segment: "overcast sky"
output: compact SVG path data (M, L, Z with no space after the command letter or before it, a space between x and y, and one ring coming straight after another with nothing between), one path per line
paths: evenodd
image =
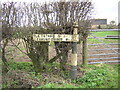
M95 10L94 9L95 13L94 11L94 17L97 18L107 18L108 20L108 24L111 20L115 20L117 23L118 19L118 3L120 0L91 0L93 1Z
M108 23L113 20L117 22L118 22L118 3L120 0L90 0L92 1L94 5L94 9L93 18L97 18L106 19L108 20ZM45 2L54 1L59 1L57 0L0 0L2 2L9 1L13 1L17 2L15 1L24 2L22 1L27 2L31 2L29 1L35 2L35 1L39 2L43 2L47 1Z

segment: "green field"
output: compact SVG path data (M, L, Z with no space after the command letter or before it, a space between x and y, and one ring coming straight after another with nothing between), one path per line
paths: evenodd
M120 32L118 31L102 31L98 32L90 32L96 37L98 38L94 38L92 37L94 36L90 35L88 36L91 37L93 38L88 38L90 39L88 39L88 43L95 43L93 44L97 43L101 43L103 42L106 43L118 43L118 42L120 39L111 39L99 38L100 37L104 37L112 35L114 36L115 34L116 36L120 35ZM98 39L99 39L99 40L98 41ZM101 42L101 41L102 41L102 42Z
M101 31L99 32L90 32L93 34L98 37L106 37L108 35L120 35L120 32L118 31Z

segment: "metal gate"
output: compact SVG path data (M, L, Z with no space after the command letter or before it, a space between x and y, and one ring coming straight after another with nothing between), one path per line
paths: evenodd
M119 58L120 52L119 54L120 47L119 49L120 43L118 41L120 40L119 35L120 30L118 29L99 29L97 30L91 30L91 34L88 38L88 57L87 61L88 59L88 64L104 63L107 63L120 62L120 56ZM113 36L111 37L106 37L108 36ZM113 35L112 33L113 31ZM117 35L114 35L115 34Z

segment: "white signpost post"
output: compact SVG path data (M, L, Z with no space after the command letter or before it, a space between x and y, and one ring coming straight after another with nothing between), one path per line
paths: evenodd
M79 40L78 29L78 25L75 23L74 22L73 29L73 35L69 34L33 34L33 40L35 41L44 42L48 42L52 41L57 42L72 42L72 52L71 67L71 73L70 71L71 75L71 79L75 79L77 75L77 43Z

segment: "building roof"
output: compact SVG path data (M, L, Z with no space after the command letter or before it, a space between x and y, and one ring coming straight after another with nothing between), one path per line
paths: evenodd
M107 23L107 19L93 19L91 20L92 24L93 25L106 25Z

